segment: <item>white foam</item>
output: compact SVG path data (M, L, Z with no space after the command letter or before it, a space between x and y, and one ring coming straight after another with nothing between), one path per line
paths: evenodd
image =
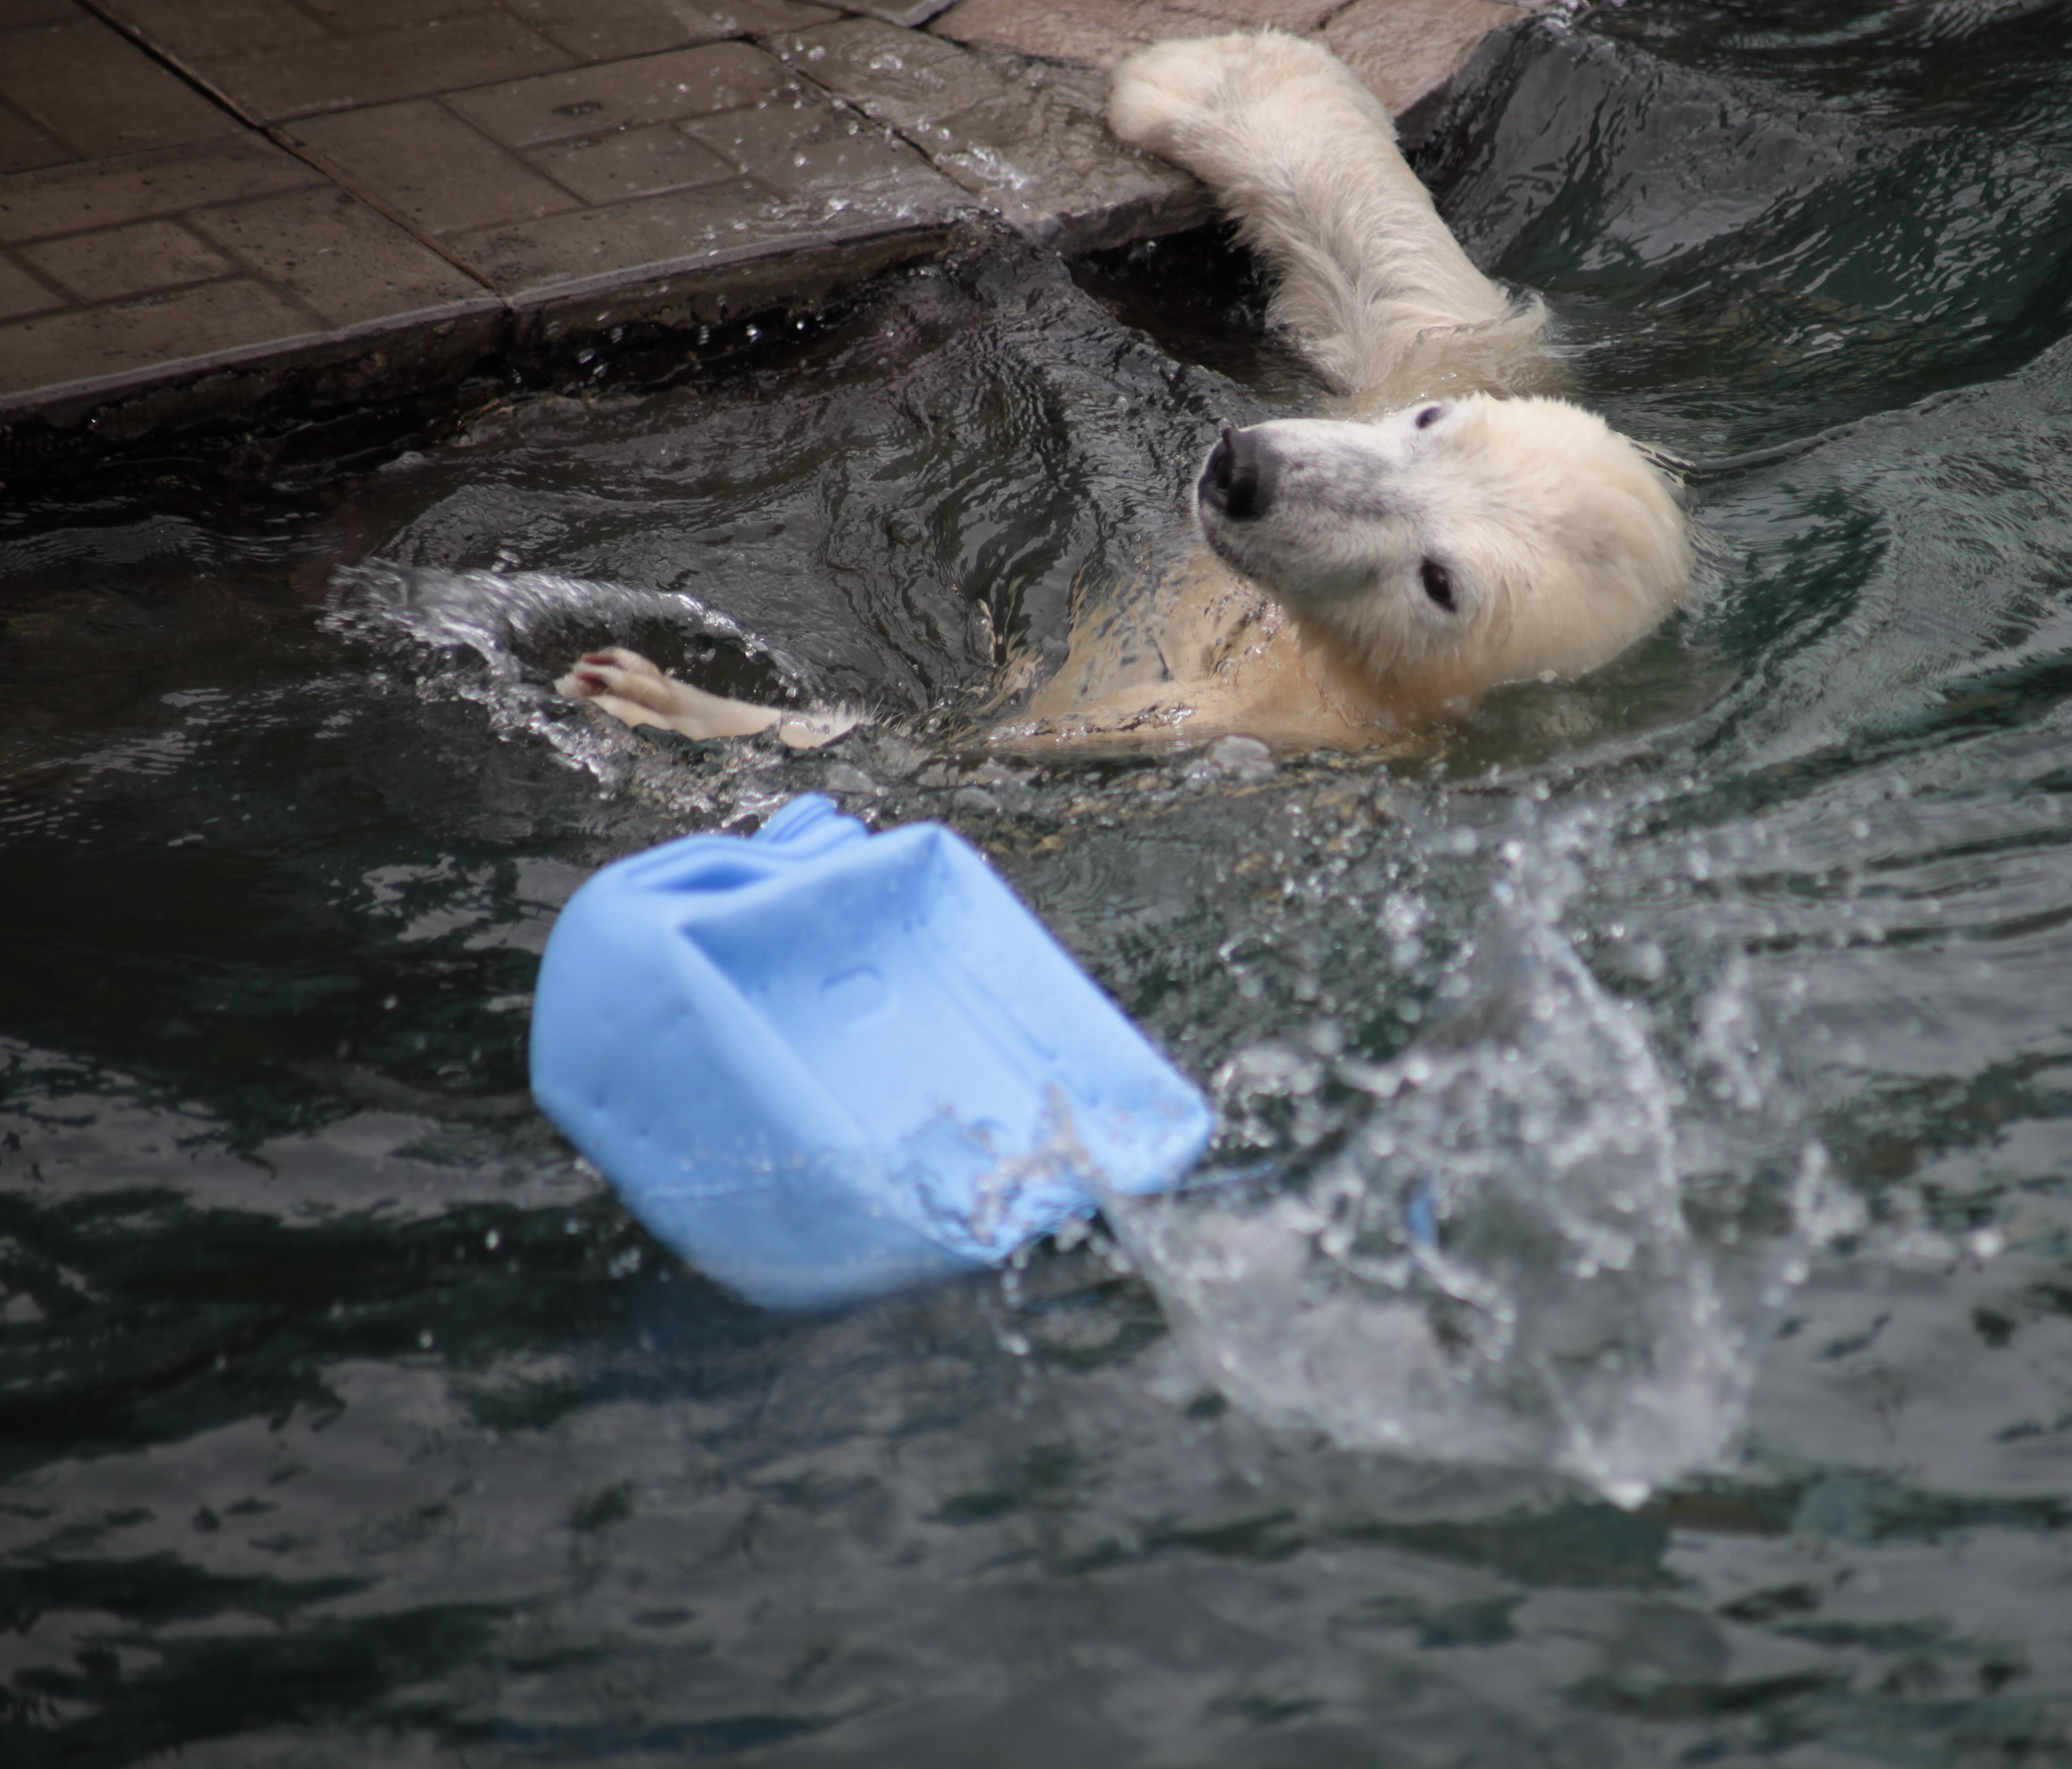
M1277 1045L1244 1052L1225 1084L1293 1102L1295 1127L1326 1079L1354 1092L1340 1142L1319 1160L1276 1162L1277 1175L1160 1199L1104 1198L1104 1208L1204 1377L1264 1423L1320 1431L1339 1445L1453 1462L1556 1467L1626 1506L1722 1452L1740 1424L1768 1325L1819 1238L1848 1225L1829 1208L1817 1149L1805 1159L1784 1203L1789 1230L1735 1253L1762 1266L1759 1282L1725 1281L1685 1215L1676 1117L1682 1092L1665 1073L1642 1018L1598 984L1560 928L1557 912L1573 878L1564 862L1544 863L1538 895L1524 887L1535 867L1524 861L1498 882L1458 992L1470 1005L1386 1065L1318 1058ZM1753 1109L1764 1097L1734 1031L1753 1014L1743 977L1732 969L1701 1006L1692 1057L1716 1063L1732 1055L1731 1103ZM1248 1140L1241 1109L1231 1140Z

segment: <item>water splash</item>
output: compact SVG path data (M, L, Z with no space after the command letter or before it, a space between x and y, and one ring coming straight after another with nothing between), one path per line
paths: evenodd
M1157 1199L1104 1199L1104 1209L1200 1370L1235 1403L1265 1423L1319 1430L1340 1445L1462 1463L1553 1465L1625 1506L1720 1453L1741 1422L1767 1327L1818 1241L1852 1225L1829 1201L1818 1145L1805 1145L1796 1177L1786 1181L1782 1228L1736 1241L1731 1270L1685 1212L1692 1152L1679 1146L1680 1088L1666 1072L1641 1014L1605 992L1558 923L1574 874L1564 861L1536 870L1530 862L1496 882L1489 915L1446 993L1473 1003L1383 1065L1269 1046L1244 1052L1223 1078L1238 1100L1236 1141L1260 1095L1296 1099L1294 1141L1313 1152L1288 1170ZM1692 1055L1732 1072L1713 1108L1774 1112L1734 1033L1754 1012L1742 977L1731 971L1700 1009ZM1316 1102L1328 1086L1343 1096L1331 1127Z
M449 667L415 671L426 691L450 693L483 706L500 735L543 738L569 761L613 784L622 783L635 748L627 734L594 718L553 691L553 681L585 648L660 627L683 640L715 640L770 664L783 681L796 681L798 668L724 614L683 592L661 592L540 572L456 571L376 562L336 571L330 626L377 644L404 642L450 655Z

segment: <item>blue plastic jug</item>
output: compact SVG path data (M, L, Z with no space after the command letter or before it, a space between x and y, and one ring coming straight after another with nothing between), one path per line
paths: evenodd
M585 883L561 911L543 957L532 1014L531 1081L538 1103L660 1240L751 1301L778 1308L832 1306L992 1264L1096 1203L1096 1185L1137 1194L1171 1186L1198 1158L1214 1125L1209 1107L1092 983L978 854L948 829L925 823L872 836L823 796L791 800L752 838L694 835L607 866Z

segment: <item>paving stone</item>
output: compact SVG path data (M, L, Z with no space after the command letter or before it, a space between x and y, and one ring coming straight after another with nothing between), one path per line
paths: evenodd
M80 9L73 0L0 0L0 31L24 26L68 22L81 16Z
M850 0L837 10L800 0L0 0L0 444L24 413L129 435L166 422L255 411L269 397L380 397L463 371L485 352L568 344L627 319L679 326L827 299L866 275L938 249L962 218L986 212L1067 252L1168 230L1207 216L1206 192L1178 170L1120 147L1105 130L1106 69L1141 42L1268 23L1325 37L1395 105L1447 79L1488 29L1530 10L1533 0ZM295 152L208 101L98 15L105 14Z
M632 267L678 268L709 257L721 247L747 247L783 237L788 231L781 208L768 192L746 179L735 179L722 185L550 217L528 224L482 229L453 237L453 248L502 293L515 296L567 284L610 282Z
M872 19L851 17L829 27L779 39L779 57L820 85L853 101L875 106L880 118L910 134L934 130L939 120L1002 98L1006 85L992 68L955 43L924 34L900 31Z
M1196 14L1213 20L1224 30L1248 29L1269 26L1301 35L1311 34L1342 8L1346 0L1164 0L1164 3L1176 11Z
M105 0L109 12L138 31L160 50L183 62L257 53L328 39L328 35L316 20L286 0Z
M78 157L11 107L0 102L0 175L60 163ZM0 53L4 53L4 44L0 44Z
M352 109L540 73L568 66L575 58L500 10L418 23L388 32L304 43L251 55L183 58L191 67L246 114L269 122Z
M713 256L640 274L545 287L515 299L513 340L520 350L550 348L560 352L629 323L686 331L775 311L800 317L824 311L842 296L890 269L938 256L954 236L953 226L835 228L808 239L791 235L781 249L755 245L724 257Z
M434 101L422 100L302 120L288 132L353 187L372 194L429 235L531 218L581 207L579 200Z
M1441 87L1470 60L1477 47L1494 30L1518 23L1540 8L1527 0L1514 4L1485 0L1354 0L1325 25L1322 38L1399 118Z
M455 243L500 287L521 302L585 288L608 289L644 282L675 272L701 273L778 248L803 250L882 232L919 232L919 214L894 220L878 216L867 191L861 203L846 199L865 218L852 221L836 214L819 230L801 226L801 213L825 214L822 208L776 200L758 183L745 179L545 220L525 226L455 237Z
M674 121L771 101L788 94L792 84L775 59L746 43L723 43L455 93L447 101L454 111L508 146L523 148L642 124Z
M1073 252L1205 220L1210 211L1204 192L1188 174L1116 143L1105 125L1106 76L1050 66L1019 56L975 52L944 39L895 29L870 19L856 19L779 40L780 53L813 80L899 133L1027 238Z
M896 27L911 28L922 26L948 9L954 0L886 0L886 3L876 3L876 0L845 0L844 11L866 16ZM804 24L791 28L808 28Z
M693 0L504 0L508 10L544 35L587 62L611 60L710 42L811 27L841 16L836 10L793 0L735 0L734 4L698 5Z
M867 130L875 144L884 144L885 132L840 115L824 102L809 101L804 105L745 109L722 113L677 125L738 167L783 195L794 195L816 180L845 176L849 154ZM918 167L919 162L902 145L897 151L907 154L906 165Z
M905 146L816 104L797 113L780 144L758 126L767 111L724 113L679 126L754 174L688 191L451 236L451 249L501 292L522 298L574 282L623 283L630 278L727 263L751 253L786 245L808 251L838 241L945 227L972 208L964 193Z
M561 183L595 205L730 180L736 176L736 167L672 124L659 124L564 143L536 152L533 162Z
M292 339L314 330L310 317L255 281L232 278L134 302L59 313L0 324L0 396L60 389L93 380L106 381L182 360L214 360Z
M195 236L171 220L150 220L24 245L18 253L29 265L81 302L121 298L233 274L235 267Z
M243 135L149 153L14 175L0 179L0 241L22 241L175 214L206 204L225 203L320 183L319 174L261 137Z
M117 154L236 133L237 122L188 88L126 39L98 20L82 17L76 22L10 31L0 45L0 93L30 121L84 157Z
M968 44L1005 49L1108 70L1135 48L1161 40L1270 26L1305 35L1320 27L1344 0L1049 0L1041 6L1022 4L1020 0L960 0L930 26L931 31Z
M392 222L343 191L315 188L194 213L191 221L196 229L336 327L460 304L495 305L486 290Z
M64 306L63 298L3 253L0 255L0 321Z
M678 125L791 204L783 212L816 223L870 218L875 213L917 225L936 225L972 212L975 206L906 143L815 98L801 105L743 109L721 113Z
M423 22L430 14L443 20L499 10L499 0L297 0L298 3L340 35L375 35Z
M507 0L508 9L535 31L582 61L609 61L720 40L743 33L728 27L711 14L669 5L668 0Z

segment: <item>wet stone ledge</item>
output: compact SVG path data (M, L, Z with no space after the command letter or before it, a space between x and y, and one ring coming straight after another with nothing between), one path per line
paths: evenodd
M1070 253L1182 229L1208 217L1207 195L1186 174L1116 144L1102 120L1108 70L1141 43L1268 22L1328 41L1404 117L1408 132L1488 32L1531 10L1503 0L919 0L832 6L765 0L0 0L0 456L35 452L55 435L128 440L153 430L403 395L639 327L706 328L760 311L818 311L859 282L989 227Z

